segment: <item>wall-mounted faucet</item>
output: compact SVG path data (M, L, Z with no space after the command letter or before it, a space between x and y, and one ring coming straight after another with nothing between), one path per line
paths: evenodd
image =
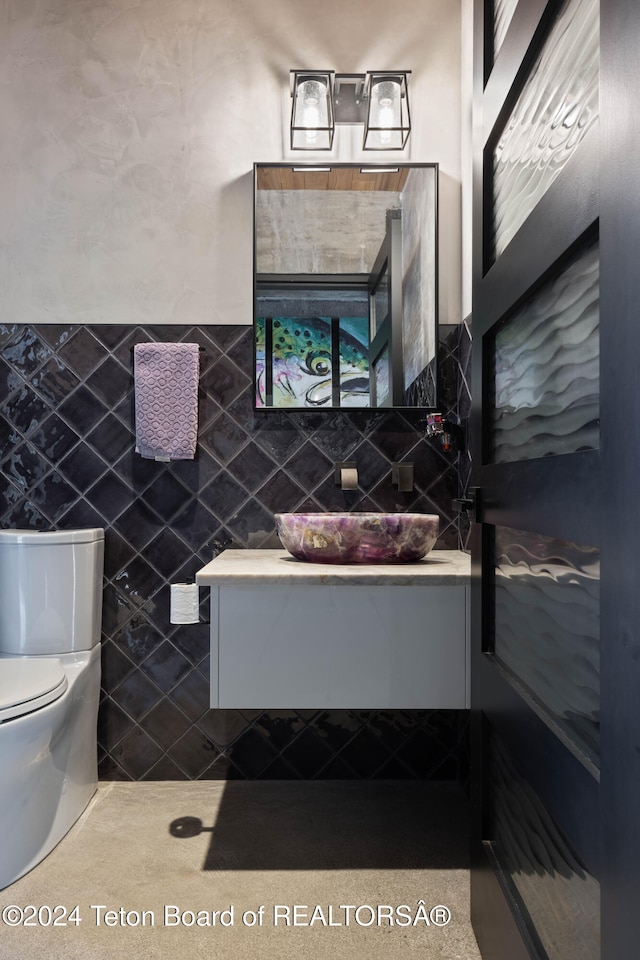
M414 464L411 462L406 462L402 463L392 463L392 484L397 487L399 492L409 492L413 491L414 481Z
M358 490L358 475L355 461L344 462L336 463L335 468L335 484L341 487L342 490Z

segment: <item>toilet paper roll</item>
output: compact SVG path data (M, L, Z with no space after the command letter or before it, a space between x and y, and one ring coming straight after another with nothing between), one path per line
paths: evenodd
M175 624L182 624L195 623L199 622L199 588L197 584L176 583L171 585L170 623Z

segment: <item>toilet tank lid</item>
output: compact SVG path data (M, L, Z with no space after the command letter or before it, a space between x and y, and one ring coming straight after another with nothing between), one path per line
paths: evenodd
M44 544L61 544L94 542L104 539L104 530L100 528L73 529L53 531L47 531L14 528L10 529L0 530L0 543L29 544L39 545Z

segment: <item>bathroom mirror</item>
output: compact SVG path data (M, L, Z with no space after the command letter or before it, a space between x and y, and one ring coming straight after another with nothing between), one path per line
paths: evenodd
M438 260L438 164L401 164L312 165L256 164L254 168L254 278L255 402L258 409L299 409L436 406L437 288Z

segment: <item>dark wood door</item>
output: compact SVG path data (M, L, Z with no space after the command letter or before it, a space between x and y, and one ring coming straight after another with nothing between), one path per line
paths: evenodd
M608 334L600 290L602 268L611 255L602 251L599 147L602 136L599 0L495 0L475 3L473 383L472 425L474 480L478 493L472 536L472 764L473 812L472 922L486 959L597 960L617 956L601 947L601 903L606 859L603 844L608 709L615 709L603 681L608 656L601 612L604 512L602 398L600 339Z

